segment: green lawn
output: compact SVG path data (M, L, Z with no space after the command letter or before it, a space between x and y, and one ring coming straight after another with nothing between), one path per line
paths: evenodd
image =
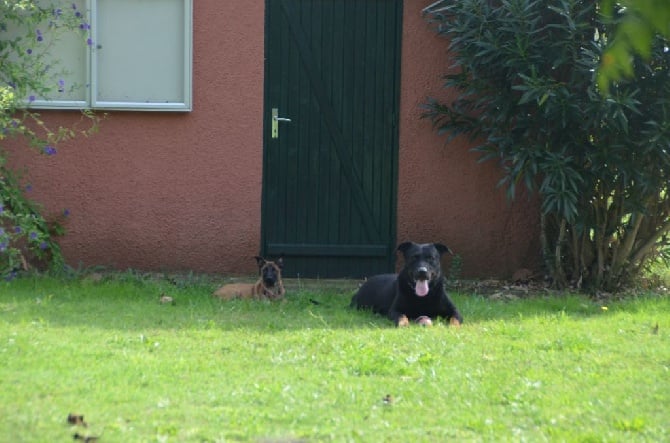
M215 285L194 277L173 282L122 275L111 279L62 281L46 278L26 279L0 285L0 442L71 442L73 433L101 436L100 442L221 442L228 441L293 442L351 441L356 442L526 441L613 442L631 441L670 442L670 297L649 295L602 306L580 296L538 297L526 300L492 301L476 295L454 294L453 298L467 322L459 329L443 325L397 329L381 317L346 309L355 283L313 282L306 286L293 282L285 302L218 301L208 296ZM74 412L84 415L88 428L67 425L66 417ZM162 293L175 297L175 305L157 303Z

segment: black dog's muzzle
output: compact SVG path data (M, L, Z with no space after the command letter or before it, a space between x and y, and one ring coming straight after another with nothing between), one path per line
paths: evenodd
M422 280L431 280L432 278L432 273L430 272L429 271L427 267L423 266L424 267L418 267L413 274L413 278L415 281Z

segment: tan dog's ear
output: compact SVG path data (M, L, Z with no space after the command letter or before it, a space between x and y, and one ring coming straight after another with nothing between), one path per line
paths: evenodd
M256 259L258 267L261 268L266 262L266 261L263 257L259 256L255 256L254 258Z
M283 269L283 255L281 255L275 262L276 265L281 269Z

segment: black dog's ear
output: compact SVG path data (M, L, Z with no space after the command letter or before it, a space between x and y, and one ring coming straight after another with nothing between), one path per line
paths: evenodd
M440 255L441 255L447 252L453 255L453 251L447 247L447 246L440 243L434 243L434 247L436 248Z
M255 258L259 267L259 268L263 266L266 262L266 261L263 257L259 256L255 256L254 258Z
M398 244L397 251L399 251L403 253L403 254L410 248L415 244L412 242L404 242L399 245Z

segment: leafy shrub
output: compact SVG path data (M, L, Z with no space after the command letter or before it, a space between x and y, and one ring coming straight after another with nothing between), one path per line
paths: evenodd
M616 23L615 31L602 55L598 72L598 85L602 92L608 93L610 83L625 77L634 77L632 54L638 54L647 60L651 57L651 49L656 33L670 39L670 4L665 0L601 0L599 7L605 20L610 20Z
M616 26L599 15L599 1L557 0L440 0L425 10L438 33L448 38L452 69L445 77L445 87L458 90L458 97L447 104L431 98L427 101L425 116L432 119L438 131L451 137L466 134L479 142L474 150L481 154L481 161L493 160L499 162L503 172L502 184L513 198L519 185L537 191L541 199L541 233L545 266L556 287L572 285L593 290L615 290L629 282L659 255L669 257L670 196L668 189L670 177L670 54L667 41L655 35L649 59L634 59L634 80L611 83L608 96L598 89L596 72L609 35Z
M54 236L63 234L62 220L68 213L59 214L49 222L41 215L41 208L26 197L25 188L20 179L7 165L7 153L2 143L11 138L23 138L29 147L46 156L53 156L57 154L56 144L79 135L73 128L60 127L51 129L29 105L39 97L48 97L75 85L66 85L64 79L66 68L46 59L46 55L53 49L53 45L65 32L78 32L82 34L82 42L86 45L86 36L90 27L86 22L86 14L79 11L76 4L62 1L50 3L46 1L22 0L0 0L0 277L11 279L20 270L26 270L32 266L60 268L64 265L62 254ZM87 135L97 128L98 118L88 111L83 112L92 125L79 134Z

